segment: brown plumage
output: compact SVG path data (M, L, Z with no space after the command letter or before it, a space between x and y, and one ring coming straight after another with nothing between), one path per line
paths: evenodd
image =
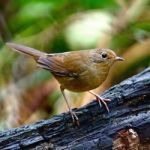
M74 112L71 109L69 105L66 97L64 93L64 89L67 89L71 91L77 92L81 92L88 91L93 95L95 96L101 107L101 101L105 106L108 112L109 110L106 102L110 101L111 100L101 98L100 96L89 90L91 90L96 88L104 82L108 74L110 68L113 64L114 62L123 60L123 58L117 56L112 50L108 49L96 49L86 50L67 52L61 53L49 54L39 51L35 49L31 48L21 45L13 43L7 43L7 46L16 50L16 51L24 53L33 57L37 63L40 67L50 71L53 74L60 84L60 88L68 107L72 117L73 121L76 121L78 125L79 123L78 118Z

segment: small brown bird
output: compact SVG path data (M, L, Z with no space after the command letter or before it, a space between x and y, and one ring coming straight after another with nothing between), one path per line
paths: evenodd
M105 99L101 97L97 94L89 90L91 90L96 88L104 82L108 74L110 67L117 61L123 61L124 59L120 57L117 56L112 50L108 49L99 49L101 48L95 49L86 50L67 52L61 53L49 54L42 52L32 48L17 44L13 43L7 43L7 46L16 50L16 51L24 53L33 57L37 63L39 67L43 68L50 71L58 81L60 84L60 89L65 100L73 121L79 124L79 120L76 114L72 110L65 95L64 90L67 89L71 91L78 92L82 92L87 91L96 97L96 99L99 103L100 107L102 102L109 113L109 109L106 102L110 101L109 99Z

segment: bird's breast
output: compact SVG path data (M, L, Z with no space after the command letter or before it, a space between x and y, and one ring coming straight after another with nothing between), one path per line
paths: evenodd
M56 78L63 88L67 89L71 91L78 92L82 92L91 90L96 88L102 84L105 80L107 76L108 73L104 71L97 70L96 67L90 68L92 67L86 69L86 70L79 74L80 75L76 78L70 77L56 77Z

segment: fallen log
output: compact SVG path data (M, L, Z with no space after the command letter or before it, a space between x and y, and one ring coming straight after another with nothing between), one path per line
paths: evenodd
M43 120L30 125L25 126L8 130L0 133L0 150L13 149L13 150L20 149L49 149L66 150L64 149L81 150L85 149L88 150L98 150L96 149L109 150L113 149L115 150L119 150L119 148L130 149L133 145L136 149L146 146L150 148L150 86L150 67L142 72L124 81L119 84L114 86L102 94L102 97L111 99L108 105L110 109L110 113L107 113L105 109L102 108L100 109L96 101L91 102L85 106L78 109L74 109L78 116L80 121L80 126L73 124L69 113L64 113L47 120Z

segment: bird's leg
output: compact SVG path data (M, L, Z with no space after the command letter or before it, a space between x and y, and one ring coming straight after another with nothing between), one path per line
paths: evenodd
M61 91L62 94L64 98L70 113L73 121L75 124L76 122L79 127L79 120L75 112L73 112L69 104L65 94L64 92L64 88L60 87Z
M100 103L103 103L107 111L109 112L109 110L108 106L106 102L110 102L111 100L110 99L106 99L101 97L97 94L92 91L89 91L89 93L95 96L97 101L98 101L100 107L103 105Z

